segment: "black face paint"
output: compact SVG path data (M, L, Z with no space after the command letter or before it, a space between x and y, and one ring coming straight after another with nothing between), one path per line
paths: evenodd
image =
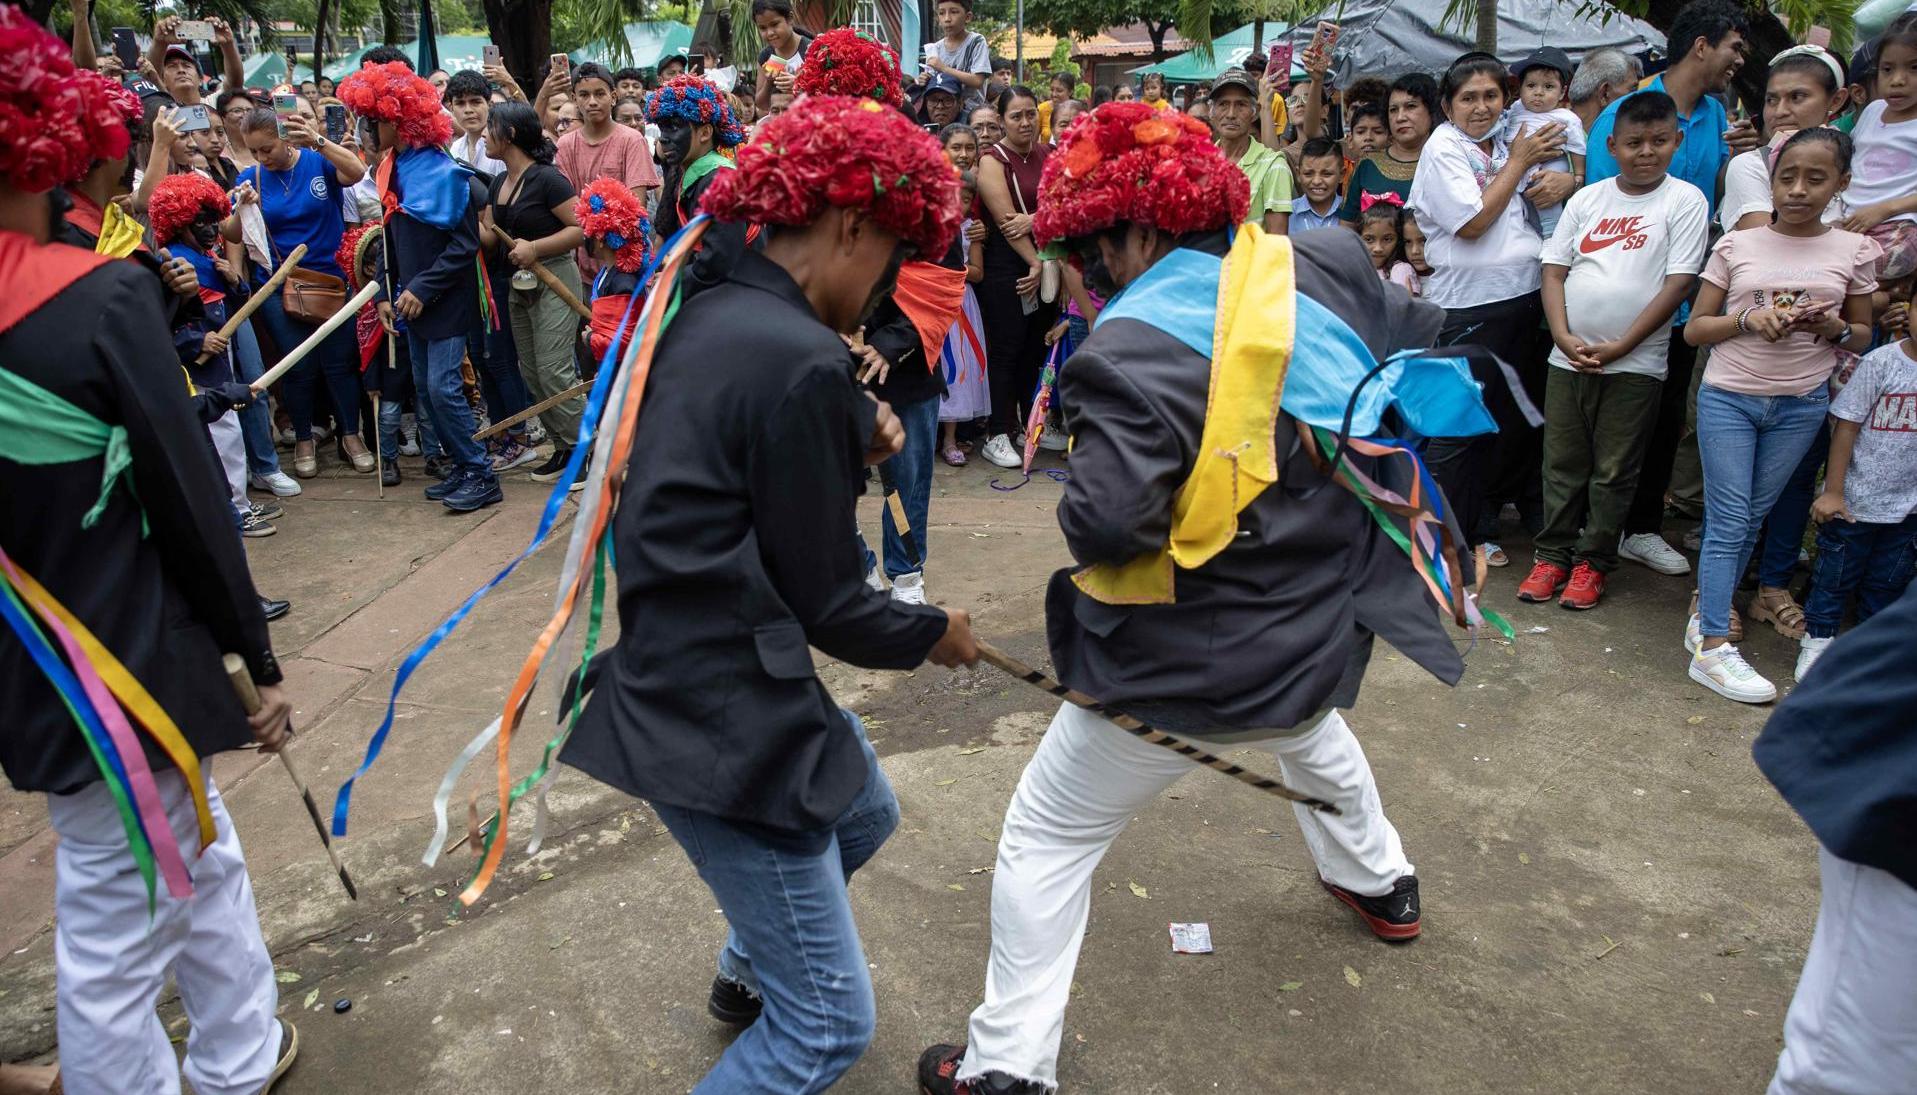
M1114 276L1105 264L1097 242L1099 237L1093 236L1077 241L1074 248L1083 281L1091 292L1102 299L1108 300L1117 294L1119 287Z
M220 241L220 223L204 215L193 223L190 230L195 244L203 251L213 251Z
M871 294L859 313L856 325L863 326L870 318L882 301L893 293L896 287L899 270L912 249L909 245L901 243L895 249L881 277L875 285Z
M660 134L654 157L662 164L684 166L689 152L693 134L693 125L684 119L672 118L658 122Z

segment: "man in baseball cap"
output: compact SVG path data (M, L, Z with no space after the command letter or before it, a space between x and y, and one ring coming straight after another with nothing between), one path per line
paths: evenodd
M1260 118L1258 81L1242 68L1229 69L1214 81L1210 99L1209 121L1215 142L1225 157L1238 165L1250 184L1250 204L1246 219L1272 233L1285 233L1294 195L1293 177L1285 156L1256 139Z

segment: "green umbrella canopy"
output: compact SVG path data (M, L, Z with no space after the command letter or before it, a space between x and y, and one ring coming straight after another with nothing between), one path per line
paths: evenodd
M255 55L244 60L244 85L253 88L268 88L288 82L286 59L284 53L270 52ZM301 64L295 70L293 82L311 78L313 74L309 65Z
M1249 23L1227 34L1215 37L1210 60L1202 59L1196 51L1189 51L1164 61L1130 70L1130 75L1138 77L1155 72L1162 74L1167 83L1197 83L1216 79L1223 71L1241 66L1253 49L1254 25ZM1263 48L1268 49L1271 44L1288 40L1291 28L1289 24L1268 20L1264 27ZM1293 79L1304 79L1306 74L1294 63Z
M665 57L671 55L684 56L689 52L694 32L692 26L672 21L643 21L624 24L623 32L630 60L615 60L605 44L597 43L572 51L569 55L574 62L596 61L615 68L628 66L655 70Z

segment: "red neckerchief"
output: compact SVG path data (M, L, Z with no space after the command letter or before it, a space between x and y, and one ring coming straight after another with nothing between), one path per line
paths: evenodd
M24 234L0 230L0 334L8 331L67 288L95 269L115 260L88 250L60 244L40 244Z

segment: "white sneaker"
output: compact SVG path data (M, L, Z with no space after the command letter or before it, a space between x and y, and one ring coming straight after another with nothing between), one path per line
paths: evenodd
M908 604L921 605L926 603L922 572L913 572L898 576L893 581L891 589L891 597L896 601Z
M1010 469L1020 467L1023 462L1021 454L1014 449L1008 436L1004 434L998 434L989 439L981 449L982 455L990 462L1002 468Z
M885 592L886 588L878 565L875 563L867 573L865 577L865 583L874 590L880 592Z
M1619 554L1624 558L1640 564L1660 573L1673 576L1690 574L1690 564L1681 553L1674 549L1657 533L1641 533L1624 537L1620 543Z
M1699 651L1692 656L1688 672L1692 679L1724 697L1739 702L1753 704L1768 703L1776 698L1777 690L1773 684L1750 667L1734 644L1726 643L1712 649Z
M1695 612L1689 617L1684 634L1684 647L1689 654L1696 655L1701 648L1701 626L1699 616Z
M282 471L277 470L268 475L250 475L249 484L254 489L267 491L278 497L292 497L302 494L302 487L297 481Z
M1067 451L1069 441L1058 427L1048 425L1040 435L1038 446L1042 450L1049 452L1060 453Z
M421 455L421 449L416 434L408 434L402 431L398 455L411 457Z
M1800 640L1800 650L1794 670L1794 677L1801 683L1828 646L1834 641L1833 637L1818 638L1807 635Z

